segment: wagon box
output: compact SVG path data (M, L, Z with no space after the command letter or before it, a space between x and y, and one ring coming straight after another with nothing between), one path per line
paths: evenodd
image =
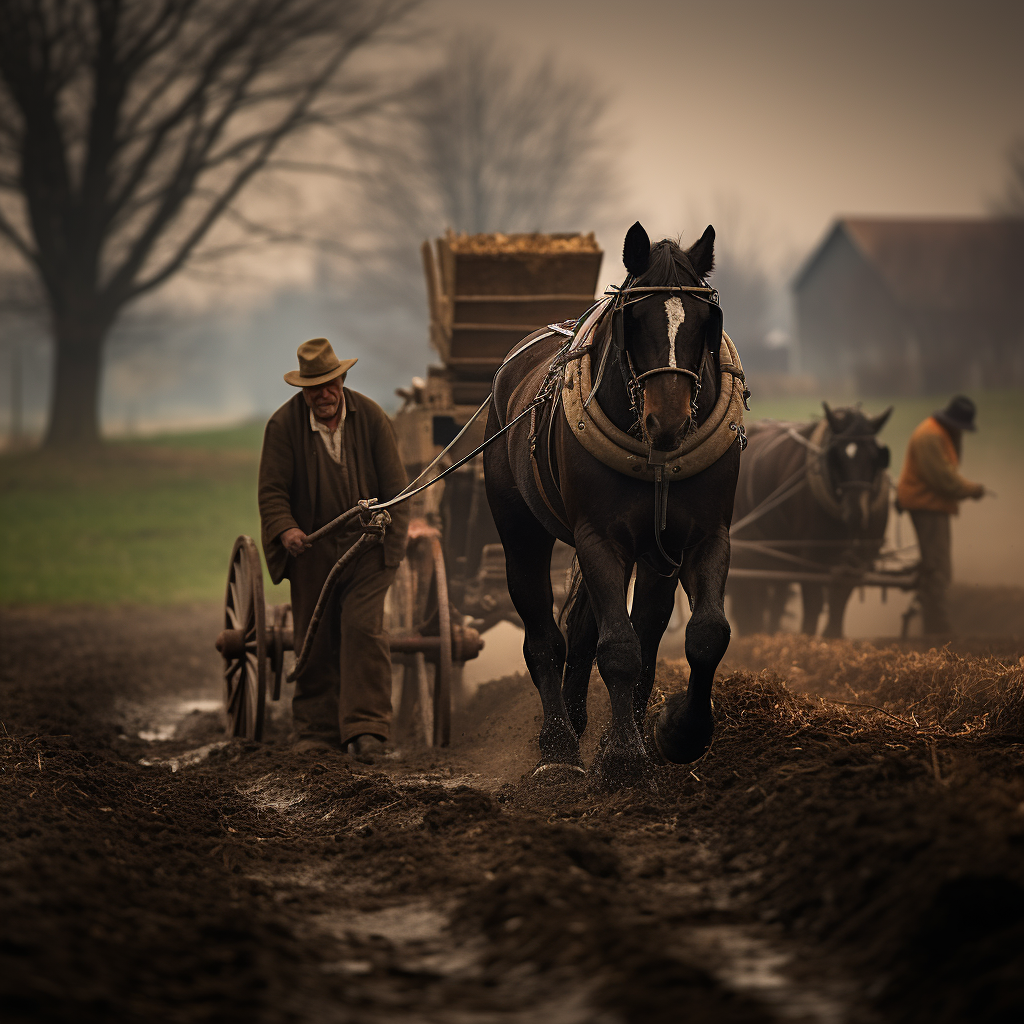
M450 231L432 244L424 241L422 249L431 322L431 342L443 361L454 404L478 405L489 392L490 379L511 347L521 338L542 326L578 317L592 304L603 255L592 234L508 234L458 235Z

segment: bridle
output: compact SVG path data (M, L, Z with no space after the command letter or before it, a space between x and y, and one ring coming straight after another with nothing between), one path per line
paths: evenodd
M641 286L632 283L634 279L630 274L621 286L610 286L609 291L614 297L609 314L612 319L610 335L602 350L597 373L584 407L588 407L601 385L608 360L614 349L633 413L643 429L642 417L644 381L658 375L672 373L689 377L693 383L691 391L691 417L696 420L701 384L707 363L710 335L716 326L720 344L723 318L718 291L704 282L698 285ZM657 294L681 296L685 294L707 304L713 311L702 349L700 361L694 369L670 365L660 366L637 374L624 340L624 311L626 307L645 300ZM674 345L674 339L670 339L670 345Z
M703 281L696 285L682 285L644 286L635 284L634 275L628 275L621 286L610 286L607 293L614 297L607 315L611 315L611 328L600 353L599 364L590 392L583 404L587 409L601 386L609 359L613 351L618 362L632 410L642 433L647 437L643 414L644 382L657 375L673 373L689 377L693 382L691 393L691 423L696 421L701 383L711 348L712 337L720 349L723 327L723 317L718 291ZM708 305L712 313L703 341L699 363L693 369L670 365L660 366L637 374L624 341L624 311L626 307L658 294L673 296L687 295ZM647 461L654 470L654 533L658 553L668 573L654 565L655 570L665 575L676 575L681 568L682 556L678 562L665 550L661 536L667 527L669 484L664 472L669 453L655 450L651 443ZM746 445L741 434L741 445ZM676 343L672 337L670 347Z
M841 495L847 491L873 491L877 488L879 473L883 472L888 464L876 467L875 473L871 481L849 480L836 482L832 476L827 458L828 454L841 448L845 449L848 444L864 441L875 441L879 452L887 450L885 446L877 445L877 437L873 432L865 434L834 434L827 445L822 448L820 456L823 474L832 488L837 494Z

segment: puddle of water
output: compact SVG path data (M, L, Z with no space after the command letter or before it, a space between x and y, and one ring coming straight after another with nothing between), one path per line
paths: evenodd
M793 958L793 953L779 950L741 925L720 925L696 926L688 931L687 952L702 966L730 988L753 997L770 1007L783 1019L821 1024L843 1024L847 1016L846 1006L837 998L818 990L799 985L782 971Z
M357 935L368 937L380 936L394 943L413 942L441 939L448 922L447 916L425 903L394 906L371 912L351 912L327 921L329 928L341 935L350 932Z
M174 738L178 727L182 719L195 712L205 713L218 712L222 709L223 705L220 700L210 699L195 699L191 700L180 701L161 709L160 715L166 719L152 727L138 732L137 737L147 742L163 742Z
M447 931L448 916L424 900L368 912L335 912L325 914L318 918L318 925L340 938L352 936L362 939L385 939L395 947L407 971L418 974L430 974L445 977L476 978L480 973L481 943L470 943L456 946ZM350 973L354 964L357 974L363 961L342 961L333 970Z
M182 768L198 764L207 759L214 752L223 748L229 744L230 740L222 740L190 750L171 758L141 758L139 764L146 766L163 766L169 768L171 772L176 772Z

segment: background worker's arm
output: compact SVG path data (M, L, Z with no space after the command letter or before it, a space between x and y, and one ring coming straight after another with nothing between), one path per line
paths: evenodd
M960 475L955 465L948 459L941 439L935 436L927 435L917 439L914 452L920 477L923 481L934 493L943 498L959 500L966 498L981 498L984 493L984 486L970 481Z

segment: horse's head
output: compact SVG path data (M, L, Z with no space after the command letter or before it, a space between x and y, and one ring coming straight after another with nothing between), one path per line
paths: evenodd
M654 449L668 452L679 447L691 427L707 352L716 355L721 338L707 334L713 315L712 305L689 292L655 291L645 294L642 288L700 287L713 268L715 231L710 225L695 244L685 251L667 238L652 247L647 233L638 221L627 231L622 259L631 278L626 284L641 290L623 297L623 338L627 377L638 384L643 396L639 414L642 432Z
M871 501L878 484L878 476L889 466L890 456L888 447L878 444L876 436L893 412L892 407L875 417L867 417L858 409L847 408L832 410L827 403L822 403L832 436L824 454L828 478L842 509L842 520L849 529L865 531L869 524Z

